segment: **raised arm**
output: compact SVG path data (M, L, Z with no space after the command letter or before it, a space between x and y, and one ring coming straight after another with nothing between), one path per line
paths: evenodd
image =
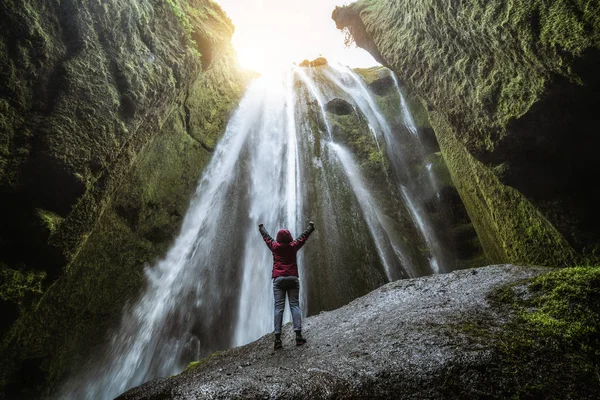
M259 225L259 231L261 234L267 246L270 250L273 250L273 243L275 242L273 238L269 235L267 231L264 227L262 223L260 224Z
M296 247L297 247L298 250L303 247L303 246L310 235L315 229L314 224L311 220L309 223L309 227L291 244Z

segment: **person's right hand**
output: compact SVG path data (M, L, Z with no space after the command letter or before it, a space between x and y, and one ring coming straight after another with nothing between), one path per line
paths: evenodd
M310 220L309 225L314 228L314 223L315 222L311 221Z
M259 229L263 227L263 223L259 223L259 225L258 223Z

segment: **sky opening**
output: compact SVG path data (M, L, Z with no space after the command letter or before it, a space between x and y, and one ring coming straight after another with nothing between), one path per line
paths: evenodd
M334 7L350 3L343 0L216 0L231 19L236 29L232 40L242 67L262 73L280 69L294 62L298 64L305 59L312 60L322 55L332 62L337 62L354 67L365 67L379 65L368 52L355 46L348 48L344 45L344 34L336 28L331 16Z

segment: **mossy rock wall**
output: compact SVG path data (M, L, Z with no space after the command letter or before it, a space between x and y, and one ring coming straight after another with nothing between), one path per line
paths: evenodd
M489 264L483 249L452 179L445 161L440 152L440 147L429 119L429 115L417 96L409 92L402 83L395 84L389 70L383 67L365 68L358 68L354 71L363 77L371 92L378 108L382 113L395 135L399 137L405 149L404 155L408 160L414 179L422 179L429 167L442 204L435 204L435 199L429 199L423 211L436 227L438 237L448 252L448 265L443 266L447 271L482 266ZM414 125L418 132L417 139L407 129L408 118L400 106L401 102L400 95L402 96ZM372 173L367 177L370 181L378 179L372 168L368 168ZM377 197L386 198L389 194L381 192ZM410 236L414 237L419 235L415 232ZM422 249L428 245L420 245ZM381 171L378 178L381 179Z
M0 6L0 197L3 211L1 237L1 306L11 314L3 324L1 383L7 397L37 397L51 392L72 368L83 364L119 320L123 306L137 295L144 281L143 267L164 253L177 232L200 175L246 85L249 76L239 70L230 42L234 27L219 7L210 0L154 1L118 2L120 1L80 2L5 1Z
M597 71L600 64L600 3L589 1L506 1L454 1L428 0L415 3L410 1L364 0L334 10L333 17L339 29L347 29L358 45L370 51L374 57L393 70L408 88L422 99L428 112L445 160L490 261L548 265L570 265L578 261L597 262L600 248L600 215L590 193L590 186L600 171L596 153L600 142L596 133L600 120L595 110L600 106L597 96L600 80Z

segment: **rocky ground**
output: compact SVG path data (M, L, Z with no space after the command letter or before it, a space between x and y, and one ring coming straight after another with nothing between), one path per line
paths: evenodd
M267 335L248 345L214 354L192 365L182 374L170 378L151 381L120 396L121 400L147 399L264 398L292 399L339 398L503 398L503 378L496 376L497 365L500 361L496 343L480 331L501 331L513 317L510 307L501 306L490 296L503 286L542 274L549 269L501 265L496 265L478 269L464 270L442 275L392 282L337 310L307 318L304 322L304 330L308 343L301 347L295 347L290 324L286 325L283 336L284 350L274 351L272 335Z

